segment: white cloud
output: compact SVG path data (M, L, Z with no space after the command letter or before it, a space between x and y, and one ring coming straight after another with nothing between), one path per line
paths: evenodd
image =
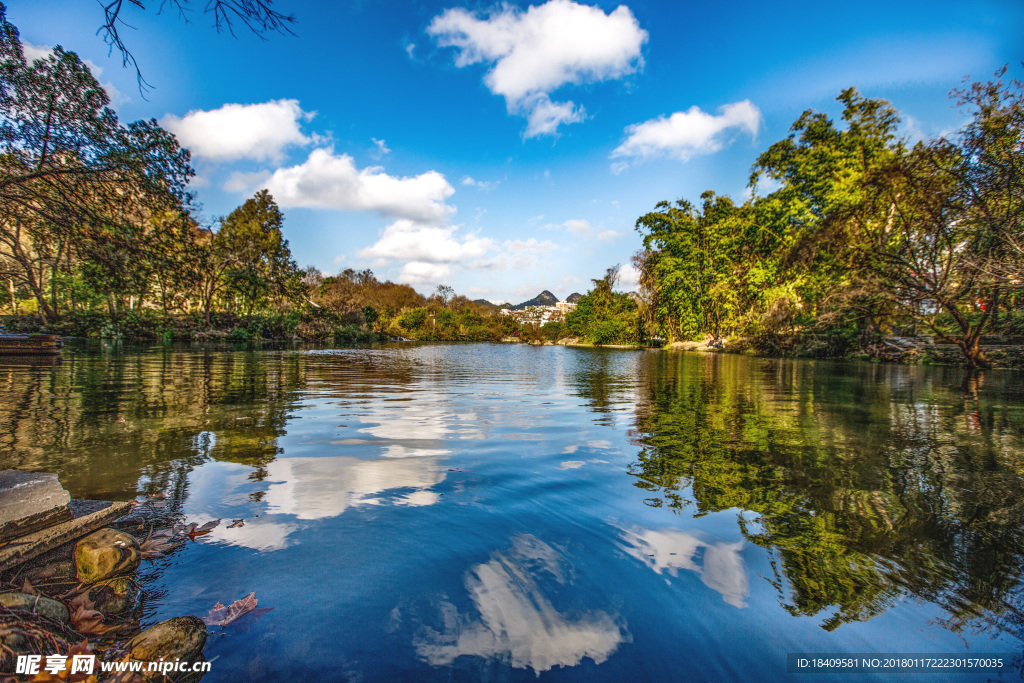
M602 241L609 242L622 235L623 233L614 230L608 229L600 232L596 234L595 239L598 241Z
M304 163L293 167L276 169L265 185L282 207L328 208L344 211L372 211L386 217L429 223L442 222L454 212L454 208L444 202L455 191L442 174L432 170L413 177L399 177L388 175L380 166L357 169L351 156L344 154L338 155L327 149L314 149Z
M562 224L571 234L579 236L592 234L593 230L588 221L584 219L572 219L566 221Z
M361 258L372 259L381 265L389 261L404 261L434 264L463 263L480 258L496 246L491 238L482 238L477 235L458 236L458 226L439 226L420 223L406 219L401 219L386 227L376 243L356 254ZM413 271L423 273L427 270L418 266Z
M406 52L410 59L414 59L414 51L417 44L409 42L404 48Z
M640 272L636 267L631 264L624 264L619 271L619 277L618 288L624 291L637 291L639 288Z
M215 110L194 110L182 117L168 114L160 122L162 126L175 134L183 146L189 148L194 155L216 161L243 159L268 160L281 158L284 150L290 145L305 146L313 140L302 133L299 122L310 119L316 114L303 111L296 99L281 99L258 104L226 104Z
M485 192L489 192L497 187L500 181L480 181L468 176L464 176L461 182L462 185L470 187L475 187Z
M432 285L445 282L451 278L452 272L451 266L447 264L412 261L403 266L399 275L399 281L408 284L419 284Z
M640 160L662 156L687 161L692 155L716 152L728 143L730 133L745 132L755 138L762 122L761 112L748 100L722 106L717 115L708 114L695 106L684 112L676 112L667 118L663 117L628 126L625 130L627 137L611 154L611 158L628 158ZM612 164L612 172L619 173L628 166L628 162L617 162Z
M386 141L383 139L371 138L375 146L373 153L375 158L379 159L386 155L391 153L392 150L386 146Z
M553 102L548 95L562 86L621 78L642 67L641 47L649 38L628 7L622 5L607 15L599 8L578 4L569 0L550 0L545 4L528 8L525 12L506 5L482 18L463 8L449 8L433 19L427 30L441 46L457 48L455 63L458 68L482 62L492 66L483 80L492 93L505 97L509 112L527 116L528 124L524 137L555 133L559 125L583 120L584 110L570 102Z

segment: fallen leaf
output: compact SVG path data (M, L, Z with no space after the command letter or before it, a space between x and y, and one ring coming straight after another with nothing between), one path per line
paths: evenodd
M22 587L21 592L28 594L35 595L37 594L37 592L28 579L25 579Z
M244 526L244 519L238 519L232 521L232 525L231 523L227 528L233 528L240 527Z
M101 635L117 627L103 624L104 615L95 609L95 605L88 598L89 594L87 590L73 599L69 602L71 623L75 630L81 633L91 635Z
M196 523L191 523L186 526L176 525L174 529L175 533L183 534L195 542L196 537L202 536L208 534L213 529L220 524L220 519L210 521L198 527Z
M176 546L177 540L172 532L164 530L154 533L151 528L150 533L140 545L140 551L143 559L151 559L159 557Z
M202 620L207 626L215 625L226 626L245 614L256 609L258 603L253 592L241 599L237 600L228 607L225 606L219 602L211 609L207 617L203 617Z

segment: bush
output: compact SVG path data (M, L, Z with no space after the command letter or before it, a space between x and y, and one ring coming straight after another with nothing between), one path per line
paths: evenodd
M337 344L360 344L373 343L379 340L377 333L362 330L357 325L348 325L334 331L334 342Z
M420 327L425 323L427 316L427 310L423 307L404 311L400 314L397 320L398 327L408 331Z

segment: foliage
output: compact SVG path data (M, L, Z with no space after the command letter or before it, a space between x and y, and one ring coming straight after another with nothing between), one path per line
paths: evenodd
M640 319L636 300L629 294L614 291L613 289L618 280L619 265L607 269L605 275L601 278L593 280L594 288L578 300L576 307L566 315L564 327L569 334L595 344L632 344L640 341Z
M979 348L980 336L997 324L1001 307L1010 312L1023 292L1024 216L1024 105L1019 81L977 83L957 93L973 117L957 135L908 147L898 136L899 114L886 102L862 97L851 87L837 98L844 106L841 127L824 114L807 110L793 125L789 136L759 155L751 176L752 198L740 206L708 190L698 208L682 198L674 204L661 202L635 224L644 238L644 251L634 258L641 273L641 321L670 340L736 335L750 337L761 352L784 353L795 348L809 355L843 354L875 344L881 335L923 328L960 348L966 363L983 367L989 363ZM780 186L764 197L755 192L764 178Z

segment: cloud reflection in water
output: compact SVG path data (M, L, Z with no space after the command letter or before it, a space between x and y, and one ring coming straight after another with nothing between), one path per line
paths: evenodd
M443 624L441 632L424 626L413 642L419 656L434 666L450 665L457 657L464 655L507 660L513 668L531 668L538 674L558 666L576 666L586 656L598 664L604 662L622 643L632 641L628 631L606 612L593 611L571 616L557 610L540 583L548 577L561 586L571 583L571 565L552 547L530 535L520 534L513 538L512 548L503 552L495 552L489 561L475 566L466 573L465 584L479 618L460 615L454 605L443 601L441 605Z
M267 465L268 477L271 482L265 499L270 513L294 515L299 519L319 519L341 515L349 507L387 502L391 504L416 506L431 505L439 500L438 493L428 490L443 481L446 475L435 457L409 458L392 458L368 460L343 456L324 457L282 458ZM380 495L394 489L413 489L409 493L385 500Z
M627 553L660 574L667 572L677 577L679 568L699 574L703 583L719 593L728 604L741 608L746 606L744 601L748 593L748 581L740 552L743 546L743 541L733 543L705 540L687 532L678 530L659 530L637 528L622 530L624 543L620 546ZM703 549L702 563L698 563L698 556Z

